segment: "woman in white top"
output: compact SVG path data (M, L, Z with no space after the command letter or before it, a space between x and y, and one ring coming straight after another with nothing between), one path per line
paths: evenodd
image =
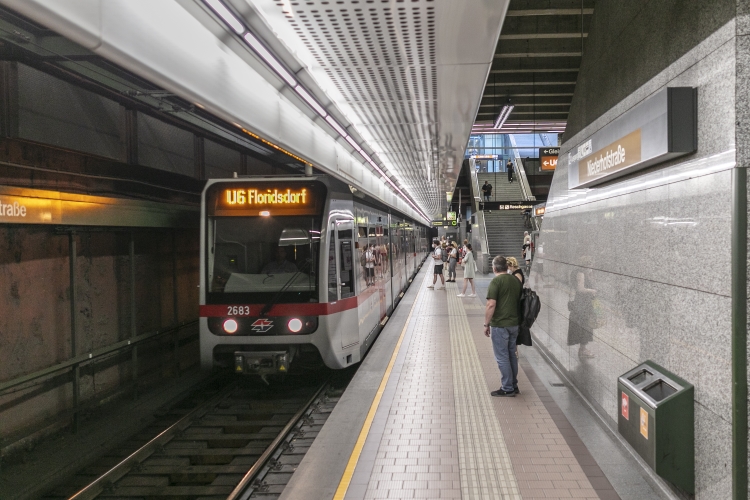
M476 297L475 286L474 281L476 269L476 264L473 256L471 244L466 244L467 251L466 255L463 257L462 262L464 270L464 284L462 292L457 297L464 297L469 283L471 283L471 287L472 293L467 296L470 297Z
M527 272L530 268L531 262L531 238L527 230L524 233L523 247L524 255L525 262L526 260Z

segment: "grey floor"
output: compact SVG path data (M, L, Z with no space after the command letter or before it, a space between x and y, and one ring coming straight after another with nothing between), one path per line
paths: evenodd
M522 366L527 365L533 369L565 416L577 433L621 499L626 500L667 499L678 499L668 487L643 466L621 442L581 396L551 364L541 348L523 348L520 353ZM483 277L479 275L475 281L478 295L484 300L492 276Z

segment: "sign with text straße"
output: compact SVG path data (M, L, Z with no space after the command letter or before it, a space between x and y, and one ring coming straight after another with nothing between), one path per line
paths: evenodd
M60 200L7 195L0 195L0 223L42 224L53 223L59 223L61 219L61 204Z
M578 163L579 173L579 182L583 184L588 184L600 178L608 176L616 172L627 168L641 161L641 130L638 129L599 150L592 153L580 159Z

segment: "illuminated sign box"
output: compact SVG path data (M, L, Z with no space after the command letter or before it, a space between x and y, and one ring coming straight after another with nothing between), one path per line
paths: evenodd
M541 170L546 171L552 171L556 169L558 158L559 152L559 148L553 148L549 147L547 148L538 148L540 163Z
M209 215L224 216L254 216L293 215L319 214L325 199L325 186L318 182L308 182L302 183L290 181L282 184L278 182L270 183L256 182L250 183L245 180L237 182L223 182L214 184L210 186L206 195Z
M579 144L567 153L569 189L582 188L594 186L665 161L697 151L697 90L690 87L674 87L661 90L607 125Z
M447 212L447 217L446 217L448 221L453 221L457 220L456 213L457 212Z

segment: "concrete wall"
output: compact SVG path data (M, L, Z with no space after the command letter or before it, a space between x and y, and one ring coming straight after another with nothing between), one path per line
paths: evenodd
M71 358L69 256L68 234L58 234L53 227L13 226L0 226L0 382L59 363ZM83 232L76 234L76 281L77 348L79 355L131 337L131 286L129 248L130 232ZM141 334L174 325L173 268L177 276L177 321L187 321L197 318L198 234L193 230L177 230L174 234L170 231L135 231L136 299L136 333ZM14 435L42 427L48 419L55 420L73 405L69 372L63 373L22 386L0 396L1 439L12 441ZM82 369L81 401L91 403L132 385L132 364L129 352L90 364ZM175 354L170 340L148 343L139 351L139 376L141 384L175 374ZM177 357L196 362L197 358L197 339L191 344L187 344Z
M735 110L745 106L746 94L735 100L736 66L739 60L735 20L730 20L710 34L694 25L726 18L728 2L708 2L715 10L691 17L684 15L657 20L660 2L616 2L601 4L608 20L593 21L599 31L589 37L580 80L586 80L586 87L576 90L571 118L579 121L566 136L551 187L530 284L540 295L544 307L532 331L574 383L616 426L618 405L616 377L648 358L695 384L696 499L731 497L731 339L730 298L731 172L735 165ZM568 190L567 153L576 144L665 86L692 86L698 89L698 152L590 190ZM594 317L576 317L568 310L577 273L584 274L596 297ZM619 71L598 73L586 59L596 44L611 47L601 55L610 65L619 63L615 53L631 51L627 62L643 81L630 80ZM694 29L706 38L699 42L693 37L675 45L695 42L678 57L653 37L679 36ZM570 332L578 328L593 333L593 341L586 346L595 356L591 358L579 356L579 345L571 345Z

